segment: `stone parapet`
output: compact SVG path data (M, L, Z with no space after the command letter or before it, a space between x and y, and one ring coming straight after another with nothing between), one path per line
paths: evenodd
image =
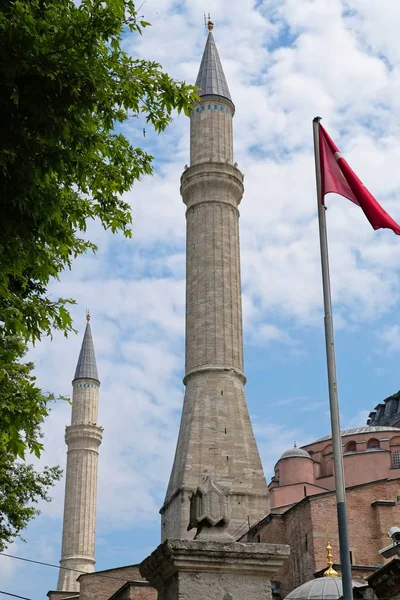
M139 565L140 572L158 591L158 600L241 600L248 598L255 600L267 600L271 598L271 578L289 556L290 550L288 545L267 544L223 543L225 542L177 540L175 539L164 542L147 558Z
M226 364L218 365L213 364L208 364L202 365L198 367L194 367L186 372L182 382L186 385L190 377L206 372L215 371L216 375L217 374L223 375L227 373L232 376L237 377L242 384L245 385L247 381L244 373L236 368L233 369L230 365Z
M187 168L181 176L181 185L180 190L183 201L187 206L188 210L203 203L217 202L227 204L236 209L242 198L244 189L243 182L243 175L237 167L228 163L208 162L204 162Z
M65 441L68 446L69 451L74 450L96 450L102 441L102 435L103 429L97 425L87 424L76 424L66 427L65 436Z

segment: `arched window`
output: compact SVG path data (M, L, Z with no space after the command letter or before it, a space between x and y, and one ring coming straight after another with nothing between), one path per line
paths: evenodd
M323 469L323 475L326 476L332 476L334 471L334 467L333 460L334 459L330 458L325 462Z
M392 468L399 469L400 467L400 451L394 451L392 454Z
M328 444L323 450L323 456L326 456L333 453L333 449L332 444Z
M400 436L396 436L392 438L391 438L390 442L390 446L400 446Z
M357 446L356 441L349 441L346 446L346 452L356 452L357 450Z
M379 449L380 447L379 439L378 441L376 438L371 438L368 442L367 444L367 448L370 449Z

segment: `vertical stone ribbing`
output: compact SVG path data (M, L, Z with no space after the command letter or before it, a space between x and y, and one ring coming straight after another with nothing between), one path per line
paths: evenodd
M184 381L186 388L176 452L164 504L160 511L162 516L162 539L193 537L188 531L190 495L207 475L230 488L231 534L245 526L248 520L253 523L269 513L268 491L249 416L244 391L242 313L239 243L238 209L243 193L243 176L233 162L232 121L235 106L226 98L208 93L194 108L191 115L190 167L186 169L181 178L181 195L187 207L186 280L186 365ZM202 71L202 79L207 84L208 78Z
M187 251L188 255L187 284L186 341L186 371L190 372L196 368L208 365L219 365L225 368L234 368L243 371L243 356L242 343L240 277L238 270L237 209L232 207L228 202L218 202L212 198L206 202L191 207L187 212Z
M98 449L102 439L102 428L97 425L99 390L100 384L98 380L87 377L80 377L73 382L71 425L66 427L65 440L68 448L67 458L64 510L61 560L57 591L79 592L78 576L80 572L90 572L94 571L95 554L96 512L98 461ZM97 373L97 368L93 372L94 350L92 346L90 331L87 326L83 346L83 362L78 364L80 376L85 374L85 368L90 369L89 374ZM85 360L88 356L88 350L92 364L85 367ZM88 347L84 347L85 341ZM90 338L88 343L88 333Z

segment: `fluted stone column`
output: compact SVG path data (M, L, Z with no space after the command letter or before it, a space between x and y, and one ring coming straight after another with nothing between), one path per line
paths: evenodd
M200 101L193 109L190 119L190 167L186 169L181 178L181 195L187 208L186 285L186 365L184 382L186 389L176 453L164 504L162 508L162 539L193 537L186 530L189 519L189 497L207 475L211 475L214 481L230 486L231 521L228 529L234 534L248 522L254 523L269 512L268 491L247 408L244 391L243 346L238 209L243 193L243 176L233 161L232 121L234 109L213 38L210 30L196 85L203 90Z
M97 497L98 449L102 439L102 428L97 425L99 392L100 383L98 377L89 321L88 321L73 384L71 425L66 427L65 439L68 449L67 458L62 547L58 585L57 590L74 592L79 590L77 579L81 572L90 572L94 571L95 557L96 509Z

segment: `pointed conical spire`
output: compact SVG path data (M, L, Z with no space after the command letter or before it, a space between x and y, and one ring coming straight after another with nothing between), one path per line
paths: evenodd
M209 95L216 95L224 97L232 101L226 79L212 33L213 24L209 19L208 24L209 32L195 85L201 89L200 96Z
M74 378L73 382L78 379L94 379L100 383L98 375L97 367L94 348L91 332L90 321L90 314L88 311L87 316L87 323L83 340Z

